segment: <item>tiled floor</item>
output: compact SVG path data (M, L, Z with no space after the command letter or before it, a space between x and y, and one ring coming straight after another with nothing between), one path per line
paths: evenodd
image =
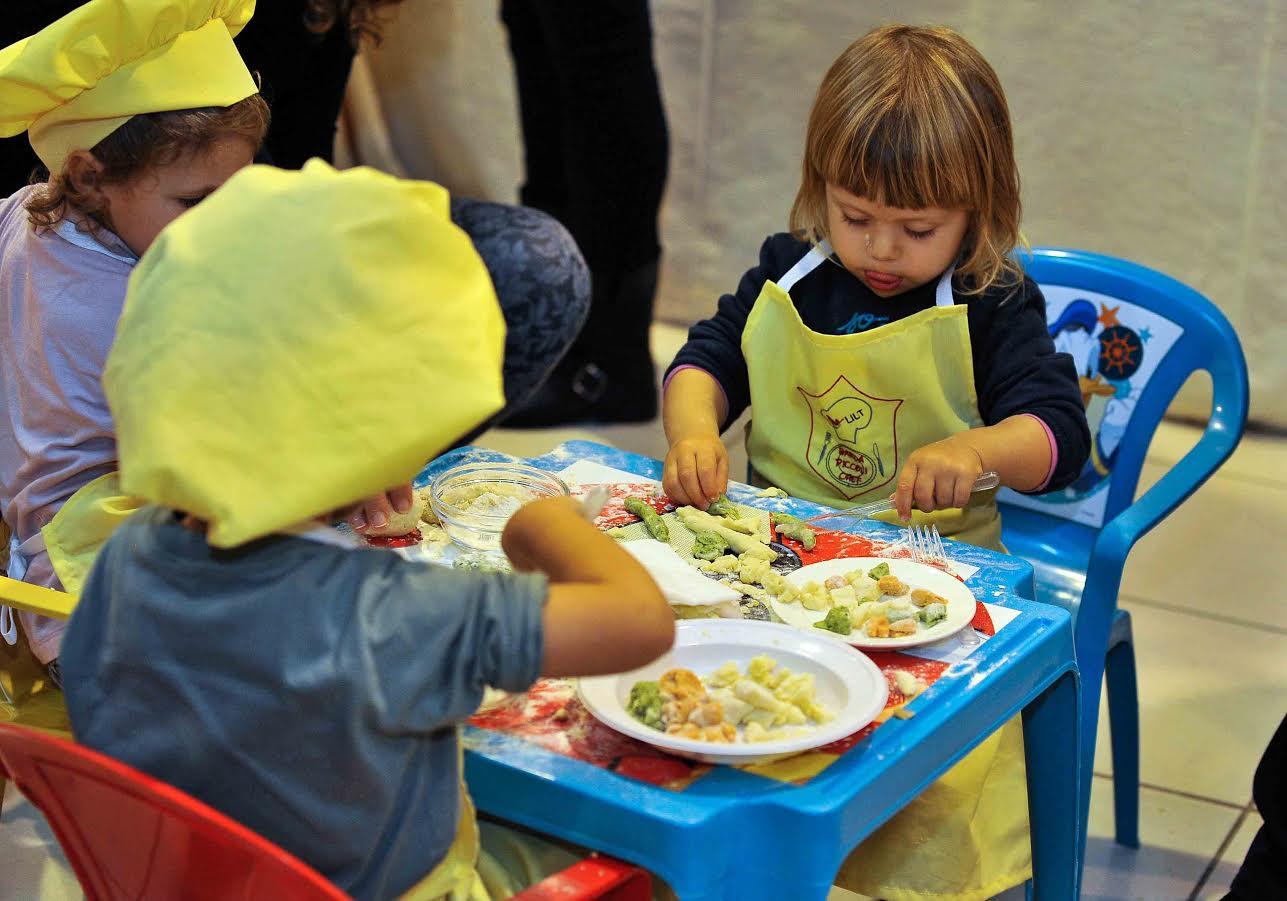
M1270 563L1281 556L1283 531L1287 528L1287 440L1249 436L1223 470L1131 553L1122 590L1122 603L1134 619L1141 702L1141 850L1124 849L1112 843L1111 777L1106 720L1101 723L1083 897L1089 899L1218 899L1223 895L1261 820L1250 804L1251 777L1260 755L1287 707L1287 593ZM42 818L10 790L0 822L0 901L80 897ZM538 432L491 431L478 443L520 455L537 454L569 438L589 438L657 457L666 447L658 424L640 426L563 429ZM1145 470L1149 485L1198 438L1195 428L1166 423L1156 436ZM681 329L659 326L653 332L656 359L668 361L684 338ZM734 446L731 472L744 472L744 453Z

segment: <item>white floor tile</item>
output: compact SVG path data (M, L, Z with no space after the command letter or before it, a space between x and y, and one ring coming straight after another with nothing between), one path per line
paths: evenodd
M1217 474L1264 484L1274 484L1287 487L1287 437L1258 433L1246 433L1234 453ZM1161 423L1149 448L1148 459L1159 463L1172 464L1179 461L1202 435L1202 427L1192 423L1167 420Z
M70 901L84 897L77 881L42 814L35 808L9 783L4 797L0 825L0 901Z
M1252 809L1232 837L1219 862L1204 884L1197 897L1203 901L1219 901L1229 890L1232 881L1246 855L1254 836L1263 824L1263 818Z
M1244 480L1219 473L1141 540L1127 558L1121 592L1123 596L1141 598L1187 609L1272 627L1287 634L1287 582L1280 578L1274 563L1281 557L1287 525L1287 487ZM1143 478L1151 486L1170 466L1151 460L1144 465Z
M1092 789L1088 842L1082 889L1082 901L1112 901L1172 899L1187 898L1237 819L1239 810L1146 789L1141 796L1141 849L1131 849L1116 845L1113 840L1112 789L1110 780L1097 778Z
M1127 602L1133 619L1141 711L1141 781L1238 805L1249 802L1253 772L1287 704L1287 682L1283 678L1283 662L1287 657L1287 636L1265 633L1243 626L1214 622L1184 613L1171 612ZM1111 772L1106 706L1102 702L1096 753L1096 772Z

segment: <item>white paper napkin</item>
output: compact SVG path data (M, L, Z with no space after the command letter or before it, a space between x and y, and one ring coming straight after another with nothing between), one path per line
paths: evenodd
M738 592L700 573L668 544L657 540L647 539L622 542L621 546L635 557L655 580L669 604L677 606L715 605L739 601L741 596Z

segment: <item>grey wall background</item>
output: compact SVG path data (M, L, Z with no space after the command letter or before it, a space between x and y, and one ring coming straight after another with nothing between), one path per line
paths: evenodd
M783 229L796 186L808 105L825 69L845 45L876 24L889 21L952 25L976 44L1000 74L1012 108L1023 184L1024 231L1033 244L1068 245L1123 256L1169 273L1206 294L1234 320L1252 366L1253 418L1287 427L1287 314L1282 300L1287 268L1287 37L1287 0L1128 2L1003 2L999 0L916 0L860 3L849 0L653 0L656 51L671 126L672 170L663 216L665 271L657 316L684 323L709 314L718 295L733 288L767 234ZM522 177L511 68L494 0L409 0L389 25L384 46L366 56L371 100L378 101L394 154L409 174L441 181L459 193L512 201ZM1202 386L1190 386L1176 411L1204 417L1209 403Z

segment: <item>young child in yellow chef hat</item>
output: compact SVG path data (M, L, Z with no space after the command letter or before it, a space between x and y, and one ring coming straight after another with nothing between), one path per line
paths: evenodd
M1000 521L993 492L970 495L977 476L993 469L1005 485L1028 492L1054 491L1073 481L1089 454L1089 433L1073 364L1049 339L1042 294L1011 255L1020 239L1020 194L1008 107L996 72L962 36L947 29L891 25L871 31L843 52L823 78L808 121L802 180L790 217L791 231L766 239L759 260L711 319L696 324L668 373L663 415L670 445L663 482L671 498L703 507L725 490L729 467L720 434L749 406L753 410L746 450L758 478L801 497L839 508L893 496L898 514L975 544L1000 549ZM839 885L885 899L984 899L1025 880L1031 871L1021 730L1017 719L998 731L857 849L840 870Z
M0 201L0 506L10 537L8 576L75 593L84 577L83 552L97 546L114 523L131 508L115 488L116 442L100 378L133 267L161 229L251 162L267 130L268 110L232 41L254 12L255 0L91 0L38 33L0 51L0 137L26 133L51 177ZM56 658L63 622L22 613L21 620L33 653L44 664ZM63 517L52 531L49 524L69 500L81 491L81 515ZM0 608L0 632L13 645L18 634L9 608Z
M65 636L61 658L73 730L79 740L194 794L302 858L357 898L472 896L478 833L461 777L457 726L479 706L485 686L524 690L540 675L603 674L642 665L665 651L673 639L673 617L652 578L569 499L537 500L514 514L501 537L516 574L471 573L407 560L326 526L355 502L409 480L428 459L502 407L503 321L489 277L467 235L450 222L446 190L361 169L340 173L315 160L298 173L256 166L237 174L198 209L169 226L143 258L133 277L103 381L117 428L122 489L150 504L121 525L100 552ZM398 361L397 379L367 361L373 358Z

